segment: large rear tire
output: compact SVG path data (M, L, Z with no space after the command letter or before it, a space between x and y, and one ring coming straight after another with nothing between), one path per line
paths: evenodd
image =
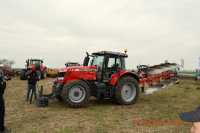
M90 95L90 89L86 82L79 80L75 80L77 81L73 81L65 85L64 86L62 92L62 98L66 104L70 106L70 107L77 108L84 107L88 106Z
M139 95L139 87L138 83L135 78L128 76L124 77L122 77L119 81L116 88L115 94L115 98L118 104L125 105L130 105L136 103L137 100Z

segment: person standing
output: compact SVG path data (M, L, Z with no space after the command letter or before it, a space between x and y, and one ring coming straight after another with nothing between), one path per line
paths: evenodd
M5 82L3 73L0 69L0 133L6 133L7 132L7 128L6 130L4 123L5 112L5 108L4 97L3 99L4 92L6 88L6 82Z
M33 96L34 94L35 100L37 99L36 88L37 81L39 81L39 78L36 70L34 66L31 66L31 69L30 67L26 74L28 81L28 88L26 100L28 103L29 101L31 105Z

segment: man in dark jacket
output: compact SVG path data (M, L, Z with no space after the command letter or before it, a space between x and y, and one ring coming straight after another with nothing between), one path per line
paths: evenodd
M5 110L5 105L3 96L6 86L6 82L5 82L3 73L0 69L0 133L5 133L6 131L4 124Z
M32 102L32 98L34 94L35 99L37 99L36 88L37 81L39 80L38 75L34 66L33 66L30 68L29 69L26 74L28 81L28 88L26 101L28 102L29 100L31 105Z

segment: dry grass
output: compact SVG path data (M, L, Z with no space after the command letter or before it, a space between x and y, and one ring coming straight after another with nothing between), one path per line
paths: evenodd
M109 132L118 133L165 133L175 133L180 132L187 133L189 128L192 125L185 123L178 125L172 125L168 124L164 125L143 125L137 126L136 120L142 119L143 120L173 120L178 120L178 113L191 110L200 104L200 90L196 88L199 88L200 84L194 81L188 80L182 80L180 84L172 86L167 89L163 90L147 96L142 94L138 100L137 104L129 106L120 106L113 103L109 101L104 101L100 103L94 100L91 101L91 105L87 108L77 109L67 108L64 104L57 101L52 101L48 108L38 108L34 105L35 104L31 105L25 102L26 85L26 81L21 81L17 79L8 82L8 86L7 88L5 97L6 101L6 123L9 128L11 128L14 133L68 133L74 132L75 133L105 133ZM40 84L44 85L46 89L51 87L50 80L42 81L41 80Z

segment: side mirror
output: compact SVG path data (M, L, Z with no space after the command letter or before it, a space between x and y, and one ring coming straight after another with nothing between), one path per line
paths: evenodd
M84 59L83 66L88 66L88 64L90 59L89 55L90 56L88 52L86 52L86 57Z
M83 66L88 66L88 65L90 58L89 56L86 56L83 63Z
M90 53L86 52L86 55L89 56L89 54Z

